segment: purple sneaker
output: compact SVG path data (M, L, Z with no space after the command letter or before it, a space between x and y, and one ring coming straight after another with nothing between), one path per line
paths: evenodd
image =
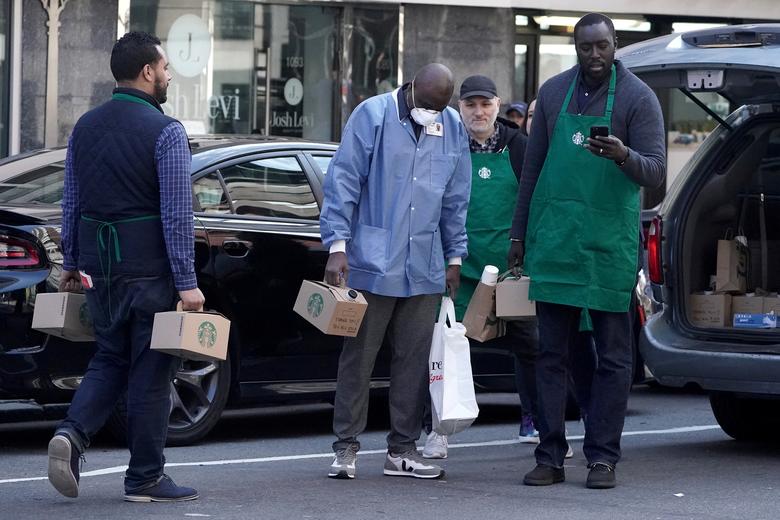
M522 417L518 436L521 442L526 443L532 443L536 444L539 443L539 434L534 425L531 414L523 414Z

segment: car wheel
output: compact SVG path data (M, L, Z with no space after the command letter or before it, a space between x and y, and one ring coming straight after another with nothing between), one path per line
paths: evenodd
M726 434L739 441L767 441L776 439L778 426L780 428L780 401L764 399L742 398L730 393L719 393L710 394L710 402L713 412L718 423Z
M171 407L167 438L167 446L180 446L192 444L200 440L210 432L218 421L227 402L230 386L231 364L229 355L225 361L200 361L184 360L171 385ZM106 425L107 430L120 441L126 441L127 418L126 411L126 397L121 398Z

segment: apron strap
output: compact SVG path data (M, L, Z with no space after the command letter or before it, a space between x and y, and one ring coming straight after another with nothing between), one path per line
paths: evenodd
M613 62L611 69L611 72L607 98L604 116L607 117L610 122L610 132L611 130L611 118L613 110L615 90L616 90L616 67ZM579 75L576 75L569 88L563 103L561 110L562 113L567 112Z
M122 263L118 232L115 226L117 224L154 220L160 218L160 215L150 215L134 217L113 221L104 221L82 215L81 220L92 222L99 224L97 228L97 237L99 245L99 255L101 250L107 250L106 242L103 237L103 232L108 230L108 241L110 245L113 241L114 251L114 255L117 262ZM109 257L109 266L111 259L110 250L108 251Z
M574 90L579 75L575 75L574 79L570 85L562 106L560 112L563 113L567 112Z
M160 111L156 107L147 101L143 99L136 96L131 95L122 93L116 93L111 96L113 100L125 101L139 104L148 106L156 111Z
M112 221L105 221L82 215L80 218L85 221L99 224L96 231L98 246L98 261L100 265L102 275L106 282L108 289L108 307L109 317L113 322L111 300L111 267L113 263L110 247L113 244L114 257L118 263L122 263L119 239L119 234L115 226L116 224L120 224L160 219L160 215L149 215L133 217ZM104 264L102 251L106 250L108 257L108 261ZM104 232L107 232L107 239L104 241Z
M611 69L611 74L609 86L607 99L605 109L605 115L610 123L609 125L611 128L611 118L613 110L614 99L616 83L616 68L613 62Z

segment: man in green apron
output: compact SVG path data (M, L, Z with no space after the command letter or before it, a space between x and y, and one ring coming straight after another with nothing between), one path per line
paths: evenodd
M466 223L466 229L469 241L469 255L463 262L461 270L461 282L455 302L457 319L461 321L481 275L485 265L503 266L508 248L507 239L510 230L527 139L516 124L498 116L501 103L495 83L489 77L474 75L465 79L461 85L459 107L461 118L468 133L472 167L472 177L469 208ZM534 363L536 350L536 336L533 324L527 327L510 326L506 337L492 341L512 346L518 359L517 376L518 391L524 411L534 413L536 400ZM423 456L427 458L445 458L447 454L447 438L431 430L430 415L426 413L425 429L428 433Z
M620 442L631 380L632 358L630 338L629 302L638 269L640 186L657 187L665 181L665 136L661 109L653 92L614 58L617 40L611 19L601 14L588 14L577 23L574 34L578 65L548 80L540 89L527 151L512 229L509 266L522 266L531 279L530 297L537 302L540 350L537 368L540 443L535 453L537 466L523 478L526 485L548 485L565 480L563 461L566 448L564 418L569 344L579 328L592 326L598 360L588 404L584 451L590 470L586 484L590 489L615 487L615 466L620 458Z
M80 460L95 434L103 427L121 396L126 395L127 437L130 458L124 481L126 502L173 502L193 500L199 496L195 489L178 485L164 473L165 458L163 454L171 409L170 384L181 363L178 358L149 348L155 313L171 310L180 298L184 311L201 309L205 299L197 284L194 261L194 231L190 174L191 156L186 132L180 122L162 113L169 82L168 59L158 37L135 30L122 36L113 47L110 63L117 85L110 100L80 116L70 138L65 162L61 243L63 262L60 291L83 291L94 326L96 351L63 420L48 445L48 475L50 483L65 496L73 498L79 495Z

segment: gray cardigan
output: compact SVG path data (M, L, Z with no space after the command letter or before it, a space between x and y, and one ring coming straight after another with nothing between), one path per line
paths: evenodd
M665 132L660 104L652 90L643 82L616 60L616 90L612 116L611 133L620 139L629 149L629 156L621 170L626 176L639 185L654 188L661 185L665 178L666 151ZM521 239L525 237L531 198L548 153L548 148L559 113L569 87L579 72L579 64L547 80L540 89L528 142L512 227L511 238ZM580 113L584 115L604 115L609 81L605 81L581 110L577 102L577 96L573 95L568 109L568 113Z

